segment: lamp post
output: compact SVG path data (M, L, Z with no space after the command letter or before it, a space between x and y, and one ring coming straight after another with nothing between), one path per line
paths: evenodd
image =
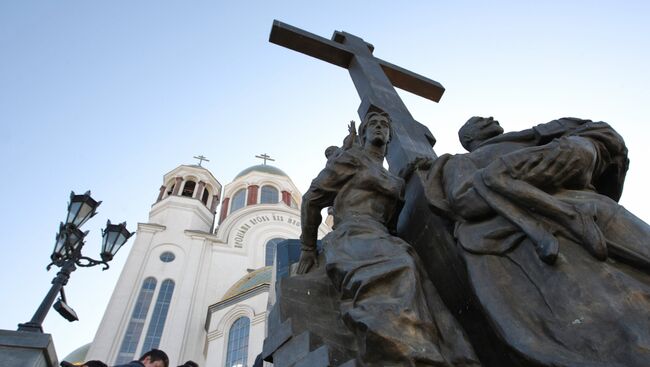
M64 317L70 321L78 320L74 311L67 305L63 288L67 283L72 272L76 270L77 266L84 267L90 267L103 264L103 271L109 268L108 263L132 235L126 228L126 222L119 224L112 224L108 219L106 228L102 230L103 241L100 256L102 260L96 260L82 255L81 251L85 244L84 239L88 232L82 232L80 227L96 214L96 210L102 201L95 201L90 195L90 190L82 195L76 195L72 191L68 208L68 214L65 223L61 223L56 238L54 249L51 258L52 262L47 266L47 271L54 265L61 268L52 282L52 286L30 321L18 325L18 331L43 332L42 324L50 308L53 304L55 309ZM61 298L55 303L56 295L61 293Z

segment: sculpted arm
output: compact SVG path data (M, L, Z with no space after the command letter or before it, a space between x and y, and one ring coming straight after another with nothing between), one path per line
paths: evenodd
M344 152L342 155L328 162L326 166L312 182L309 189L303 196L301 208L301 256L297 273L302 274L308 272L314 264L318 265L317 260L316 245L318 232L318 228L322 222L321 210L326 207L333 205L336 196L342 186L353 176L357 166L356 161L351 154Z
M302 251L315 251L316 247L317 235L318 228L322 220L321 210L327 206L331 205L335 196L335 192L327 192L319 188L317 180L314 180L308 190L303 197L301 209L301 226L302 233L301 235Z
M549 143L553 138L558 138L574 130L587 123L591 122L590 120L586 120L574 118L560 118L562 119L553 120L549 122L538 125L532 128L539 140L539 145Z
M556 138L558 138L572 132L581 126L592 121L573 118L562 118L545 123L539 124L531 128L519 131L515 131L504 133L485 141L482 145L504 142L525 142L531 146L537 146L546 144Z

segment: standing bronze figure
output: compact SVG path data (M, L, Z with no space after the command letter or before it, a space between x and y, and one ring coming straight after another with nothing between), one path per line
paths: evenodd
M326 166L314 180L303 198L302 211L302 252L297 273L306 273L317 263L316 242L317 229L321 221L321 209L333 206L334 230L323 238L324 260L327 274L340 294L340 312L345 325L355 333L359 347L359 362L368 366L479 366L478 362L460 327L444 305L424 272L418 256L409 244L392 234L403 200L405 180L388 172L383 166L386 149L391 137L390 118L383 113L371 112L366 117L359 130L360 143L340 150L330 156Z

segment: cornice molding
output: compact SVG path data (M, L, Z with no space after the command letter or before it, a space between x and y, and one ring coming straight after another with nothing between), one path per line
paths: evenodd
M270 289L270 284L264 283L257 286L239 294L211 305L208 308L208 313L206 321L206 331L211 322L212 314L227 307L238 303L244 300L251 298L255 296L266 292L268 293Z
M138 223L138 227L137 231L140 232L145 232L152 233L161 232L165 230L166 230L166 226L157 224L155 223Z

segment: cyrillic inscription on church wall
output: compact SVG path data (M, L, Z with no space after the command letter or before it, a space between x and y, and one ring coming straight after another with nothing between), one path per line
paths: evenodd
M243 247L244 239L245 235L250 229L259 224L266 223L286 223L295 226L299 229L300 227L300 221L298 217L290 216L283 214L278 214L273 213L266 215L268 214L258 215L253 217L249 219L244 223L237 229L235 234L234 241L235 247L239 248Z

